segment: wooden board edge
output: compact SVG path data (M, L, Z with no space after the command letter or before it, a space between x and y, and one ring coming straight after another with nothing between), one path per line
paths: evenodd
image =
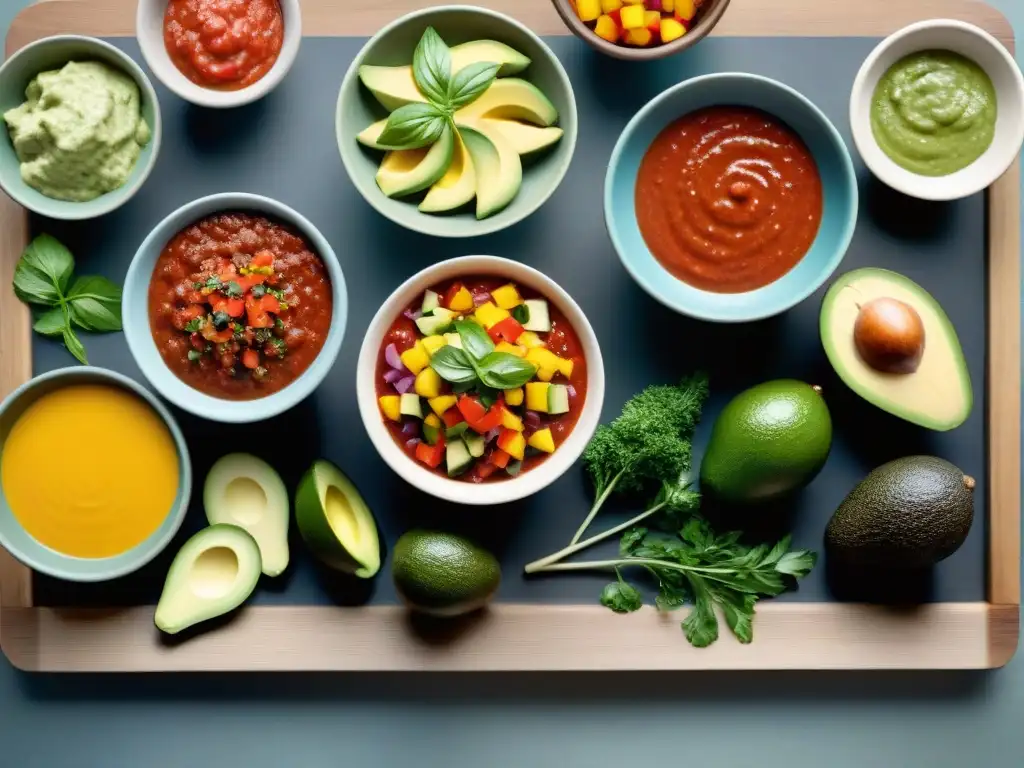
M1005 664L1017 646L1017 606L992 606L987 603L941 603L905 610L856 604L810 603L767 603L758 607L753 644L741 646L722 625L722 637L706 650L688 646L678 625L685 613L660 614L650 607L628 616L615 614L600 606L494 605L487 611L429 630L415 624L400 605L353 608L310 606L258 606L247 608L225 625L172 645L160 640L152 622L152 608L94 609L11 608L4 611L0 627L0 647L17 669L33 672L331 671L478 672L500 671L954 669L982 669Z
M830 3L819 0L733 0L713 34L721 36L884 36L912 22L928 18L952 18L970 22L982 27L1012 49L1013 31L1008 19L998 10L978 0L860 0L856 3ZM9 40L16 48L41 37L68 31L99 36L130 36L134 34L136 0L47 0L22 11L12 24ZM321 35L371 36L384 24L408 12L436 4L430 0L393 0L385 4L371 0L303 0L303 29ZM568 30L557 14L550 0L475 0L474 4L503 12L520 20L538 34L547 35L568 34Z

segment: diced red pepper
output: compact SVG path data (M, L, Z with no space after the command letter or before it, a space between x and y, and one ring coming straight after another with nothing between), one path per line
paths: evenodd
M219 294L211 294L209 297L210 304L213 311L222 311L227 313L230 317L237 318L242 316L245 311L245 303L243 299L239 298L231 298L225 297Z
M278 314L281 312L280 302L277 298L269 294L265 294L260 299L260 304L263 311Z
M458 408L450 408L442 414L442 419L446 427L450 428L465 420Z
M460 282L455 282L446 292L441 303L442 303L444 307L449 307L454 299L457 293L461 290L463 286Z
M500 403L496 403L487 411L478 399L465 394L458 400L458 408L471 428L480 434L484 434L502 423L502 407Z
M272 252L268 250L264 250L255 254L249 265L251 267L272 267L274 263L274 256Z
M510 454L499 448L490 455L489 463L497 468L505 468L508 464L511 458Z
M482 480L488 477L496 471L498 467L489 463L478 463L474 469L474 473L478 479Z
M234 278L234 280L239 286L243 292L247 292L256 285L265 283L268 279L268 275L256 274L251 274L247 275L239 275Z
M415 458L431 468L435 468L439 466L444 457L445 449L445 441L443 435L439 435L436 443L432 446L424 441L417 444L415 451Z
M510 316L498 322L487 331L492 340L496 342L503 340L511 344L515 343L524 331L523 326L514 318Z
M269 314L262 307L261 301L249 295L245 300L245 305L247 317L247 325L253 328L268 328L273 326L273 321Z
M621 8L617 8L607 13L608 16L613 20L617 27L622 28L621 12Z
M514 430L504 428L499 435L497 442L498 448L505 452L506 452L510 442L511 441L519 437L520 433Z
M227 328L218 332L211 324L207 323L203 327L200 332L204 338L213 343L224 343L230 341L233 336L232 330Z
M259 353L255 350L251 348L247 348L242 354L242 364L249 369L254 369L258 367L260 363Z
M218 274L218 277L221 282L226 284L231 281L236 281L239 276L233 265L228 265L221 270Z

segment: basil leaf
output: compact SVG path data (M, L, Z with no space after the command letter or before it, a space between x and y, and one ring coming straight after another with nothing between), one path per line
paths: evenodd
M477 374L468 357L464 351L449 345L440 348L430 359L430 365L441 378L454 384L470 382L474 382L477 378Z
M525 304L519 304L511 310L512 317L523 326L529 322L530 314L529 307Z
M497 389L512 389L522 386L533 377L536 372L536 367L528 361L506 352L492 352L478 362L480 378L484 385Z
M88 364L85 349L81 342L68 323L63 329L63 338L65 346L72 355L83 364Z
M22 300L31 303L53 304L59 300L66 290L74 269L74 259L69 250L55 238L49 235L44 234L38 236L26 247L16 267L14 279L15 291Z
M471 321L463 320L454 323L455 328L460 337L463 348L472 360L480 361L494 350L494 344L490 337L481 325Z
M498 64L486 62L477 62L464 67L455 74L449 85L447 96L447 101L450 109L457 110L471 103L481 96L493 82L500 67Z
M484 386L480 387L478 392L481 403L488 409L496 403L498 399L498 394L497 390Z
M37 315L33 326L33 330L45 336L62 336L65 326L65 322L63 311L60 307L54 307Z
M75 280L68 295L70 318L74 323L87 330L94 331L117 331L122 329L121 310L121 289L107 278L100 276L85 276Z
M432 104L415 102L403 106L392 112L383 131L378 140L379 145L394 149L417 149L431 144L439 139L443 131L448 125L445 115L438 107Z
M448 100L449 83L451 76L451 58L449 48L433 27L427 27L414 52L413 61L413 76L419 90L430 101L443 106L447 106Z

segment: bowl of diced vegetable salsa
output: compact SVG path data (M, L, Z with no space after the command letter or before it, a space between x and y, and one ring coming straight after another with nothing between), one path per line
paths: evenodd
M551 0L560 16L573 33L601 52L621 59L642 60L661 58L689 48L707 35L715 26L725 12L730 0Z
M416 488L442 499L469 504L498 504L529 496L557 479L577 460L598 424L604 396L603 364L596 335L578 305L562 288L541 273L517 262L492 256L467 256L443 261L416 274L397 289L378 310L363 341L357 368L358 400L361 417L375 447L392 469Z

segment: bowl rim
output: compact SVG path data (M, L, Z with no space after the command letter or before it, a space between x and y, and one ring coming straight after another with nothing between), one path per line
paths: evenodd
M117 60L121 69L133 79L139 88L142 102L148 101L152 105L153 119L150 142L151 149L148 160L141 168L137 179L90 201L53 201L70 205L70 211L61 212L26 201L20 191L6 182L0 173L0 188L15 202L36 214L63 221L81 221L96 218L116 210L133 198L149 177L156 163L162 143L162 116L160 103L153 85L143 69L127 54L106 41L87 35L61 34L45 37L27 44L13 53L0 64L0 80L8 74L8 69L18 59L34 50L58 43L72 43L104 51Z
M124 335L133 359L147 381L162 397L183 410L213 422L240 424L257 422L277 416L302 402L318 388L333 367L340 352L347 326L348 304L347 287L342 268L328 240L308 219L291 207L272 198L246 192L221 192L195 199L173 210L154 227L136 250L125 276L123 298ZM214 397L195 389L179 378L167 367L152 337L148 308L148 288L156 261L166 244L185 227L203 218L223 211L251 211L276 219L300 232L313 248L327 269L332 285L332 317L328 334L320 351L310 364L297 378L280 390L260 398L245 400L235 400ZM130 320L137 311L145 312L146 321L143 328ZM151 263L144 265L150 252L156 254Z
M503 13L482 7L458 4L425 7L403 15L387 24L366 41L350 64L341 81L335 108L335 136L342 162L350 181L365 201L382 216L405 229L429 236L457 239L489 235L511 227L523 221L542 207L561 185L573 160L578 136L578 114L575 94L570 79L561 62L543 39L519 21ZM509 221L502 222L495 216L475 221L472 231L462 232L443 231L441 224L446 220L444 216L431 215L417 211L411 221L404 221L391 214L380 197L382 193L375 186L372 191L378 194L368 194L359 181L343 148L342 121L345 92L351 88L358 80L358 70L376 45L396 29L418 18L453 12L472 13L493 18L515 28L534 42L551 62L557 77L567 93L572 130L565 130L559 142L561 146L569 145L564 159L557 168L552 182L547 190L527 203L520 215ZM559 127L564 122L560 114ZM353 86L359 88L359 82Z
M837 128L818 106L798 90L778 80L761 75L743 72L718 72L693 77L671 86L647 102L630 120L622 131L611 154L606 172L603 198L606 228L621 263L636 283L653 298L664 306L680 314L701 320L722 323L738 323L759 321L781 314L802 302L822 286L838 268L848 250L856 228L859 206L859 193L855 169L847 146ZM810 282L801 289L790 294L784 302L766 309L754 309L741 316L725 315L691 309L680 305L661 293L657 286L645 279L631 262L612 222L616 216L612 199L614 178L626 146L633 134L654 110L686 89L706 82L726 79L754 81L765 87L777 89L798 100L817 120L830 140L837 148L847 186L847 195L852 202L840 238L840 246L835 251L819 279ZM664 273L674 281L678 280L658 264ZM741 297L757 291L751 291L732 295Z
M356 390L358 407L365 430L381 458L402 479L422 492L443 500L466 505L489 505L509 503L533 495L557 480L574 465L590 440L600 421L605 392L605 375L602 355L596 333L583 311L566 290L539 270L508 258L482 254L473 254L443 260L418 271L398 286L378 308L368 326L358 355L356 369ZM457 274L495 274L533 285L566 314L582 344L587 365L587 398L576 424L563 446L538 466L516 477L493 483L472 484L442 476L420 466L400 449L385 425L377 403L376 370L379 350L385 334L406 303L438 279L441 272Z
M240 107L262 99L282 82L296 60L302 37L302 20L299 0L278 0L284 22L282 47L274 64L260 79L243 88L235 90L218 90L202 86L192 82L180 72L165 50L163 34L163 21L167 0L138 0L136 10L136 38L143 58L157 79L174 94L186 101L201 107L220 109Z
M0 544L18 560L35 571L57 578L78 583L90 583L110 580L133 573L150 562L166 549L177 534L184 521L190 504L193 478L190 453L182 431L168 408L148 389L130 377L113 370L97 366L82 365L64 367L42 373L21 384L0 402L0 414L6 413L9 408L31 391L48 382L75 377L94 378L120 387L141 398L160 418L171 434L178 454L179 464L177 503L167 514L164 520L173 519L170 528L161 534L157 531L135 546L117 555L103 558L80 558L57 551L33 539L38 546L56 554L61 560L69 565L83 563L98 564L126 558L134 552L136 556L123 564L86 574L50 567L14 545L0 526Z
M869 87L873 92L878 80L868 83L869 73L894 45L908 38L936 29L949 30L961 35L972 36L988 46L1004 64L1024 110L1024 75L1011 54L995 37L977 25L954 19L939 18L919 21L906 25L879 41L863 61L853 81L848 104L848 117L853 141L865 165L877 179L898 192L919 199L936 202L958 200L980 192L992 184L1016 162L1024 137L1024 120L1016 128L1016 137L1012 145L1013 150L989 164L990 172L978 175L978 179L972 184L962 184L957 188L943 191L943 186L934 183L938 177L921 175L900 166L881 151L881 159L867 147L877 147L870 123L870 108L862 114L858 106ZM961 171L973 166L982 158L978 157Z
M731 0L721 0L702 17L696 26L681 37L669 43L649 48L630 47L615 44L597 36L570 8L570 0L551 0L558 14L571 31L597 50L615 58L632 61L648 61L660 59L690 48L709 35L719 22L729 6Z

